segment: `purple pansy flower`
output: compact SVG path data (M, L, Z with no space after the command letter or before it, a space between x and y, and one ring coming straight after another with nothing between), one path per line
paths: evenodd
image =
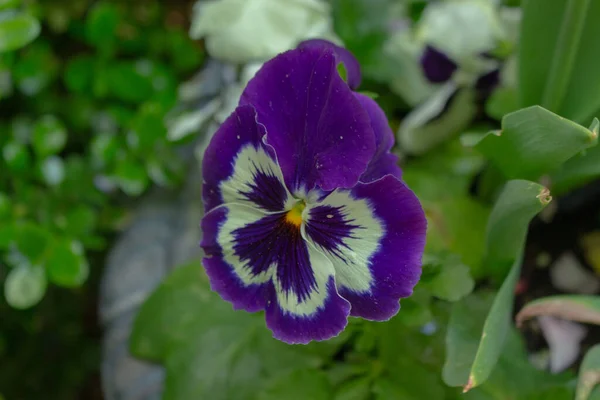
M202 220L204 263L212 288L236 308L253 312L265 309L267 325L276 338L289 343L304 343L336 337L345 327L349 315L377 321L387 320L398 312L400 298L409 296L420 277L426 227L424 213L416 196L401 180L396 157L390 153L394 137L383 112L373 100L350 89L337 72L337 62L344 62L355 83L361 74L348 61L348 51L340 55L340 48L326 42L313 42L279 55L265 64L247 86L237 108L214 135L203 159L203 198L207 214Z

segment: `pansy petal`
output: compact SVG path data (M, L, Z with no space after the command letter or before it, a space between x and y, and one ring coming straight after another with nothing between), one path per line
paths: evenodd
M334 270L330 261L313 246L302 240L295 242L296 254L293 258L288 258L288 263L279 265L274 283L274 294L266 309L266 317L267 325L273 332L275 338L291 344L306 344L313 340L326 340L338 335L345 328L350 310L350 304L338 294L334 279Z
M425 77L432 83L443 83L450 79L454 73L458 68L457 64L445 54L432 46L427 45L420 60Z
M201 245L205 253L203 264L208 276L212 289L218 293L226 300L232 303L235 309L243 309L250 312L260 311L264 309L271 290L271 278L273 271L270 265L253 258L252 243L256 238L263 237L270 235L274 225L271 220L279 218L241 204L226 204L214 209L204 216L201 224L203 236Z
M334 270L330 261L314 247L310 247L302 236L300 227L286 222L285 213L266 213L241 204L225 204L208 213L202 221L203 238L202 245L206 255L203 261L213 290L232 303L235 309L243 309L251 312L266 309L267 326L272 330L275 337L289 343L307 343L313 340L325 340L338 334L346 327L350 304L338 295L334 281Z
M347 75L346 79L348 85L351 89L355 89L359 87L362 79L360 65L358 61L350 51L329 41L321 39L311 39L302 42L298 46L298 48L308 47L317 48L328 48L332 49L338 63L343 63Z
M373 320L387 320L398 312L400 298L410 296L421 274L421 259L425 243L426 222L424 213L414 193L395 177L389 175L368 184L359 183L352 190L338 190L332 193L319 204L310 208L306 229L307 238L319 248L332 262L335 269L336 282L340 295L351 303L351 315Z
M256 108L258 122L264 125L267 131L266 142L274 149L287 186L292 193L309 191L317 185L327 191L340 187L347 188L354 186L374 154L375 142L368 115L336 70L335 56L330 49L309 47L289 51L278 56L266 63L249 83L241 97L240 104L250 104Z
M395 138L394 133L390 127L386 116L375 100L365 95L356 92L355 95L369 115L372 127L375 135L376 147L375 153L366 170L360 178L361 182L368 183L390 174L400 179L402 172L398 164L398 157L390 152L394 144Z
M262 142L265 132L265 128L256 122L256 111L250 106L239 106L221 126L213 137L205 153L203 160L203 197L206 210L209 211L220 204L233 202L246 204L271 212L283 210L285 204L289 197L289 193L284 185L281 171L276 161L272 150Z

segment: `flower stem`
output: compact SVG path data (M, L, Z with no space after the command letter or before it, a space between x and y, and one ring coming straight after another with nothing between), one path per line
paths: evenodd
M558 112L561 105L569 83L576 56L579 49L579 43L586 20L587 12L590 0L567 0L566 12L564 14L555 52L550 70L541 105L545 108L554 112Z

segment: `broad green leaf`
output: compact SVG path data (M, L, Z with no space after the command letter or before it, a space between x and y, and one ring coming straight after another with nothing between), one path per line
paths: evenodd
M304 400L308 399L315 400L331 400L333 393L333 389L326 376L322 371L316 370L299 370L293 371L286 375L282 376L275 380L258 396L258 400L278 400L282 399L291 400Z
M394 400L398 399L417 400L417 399L411 396L406 392L402 386L397 384L388 378L382 378L375 381L373 387L373 391L376 400Z
M576 396L576 400L587 400L589 399L593 389L600 383L600 345L596 345L587 351L580 368Z
M12 51L21 48L34 40L39 34L41 29L38 20L28 14L9 10L0 12L0 53Z
M560 388L571 377L567 375L553 375L535 369L529 361L528 356L519 334L515 329L510 329L497 364L488 380L480 386L463 395L466 400L497 400L502 399L537 400L567 400L572 398L572 390ZM488 309L494 298L493 293L488 291L480 291L454 304L448 327L447 342L447 359L443 369L443 379L448 385L458 386L465 382L469 374L469 369L475 357L481 332Z
M473 291L475 283L471 276L469 267L465 265L461 262L459 257L445 257L433 261L437 266L437 273L425 282L422 283L423 287L430 291L433 296L445 300L453 302L459 300Z
M519 312L516 317L516 321L518 325L530 318L542 315L548 315L564 319L585 323L600 325L600 296L574 295L557 295L541 298L533 301L525 305Z
M3 10L17 7L21 2L21 0L0 0L0 10Z
M485 229L490 210L487 206L465 195L464 196L433 202L424 201L423 205L428 222L427 240L426 251L437 252L450 251L459 255L464 264L471 268L471 273L476 277L482 276L486 270L482 265L483 252L485 243Z
M45 265L48 275L50 281L60 286L69 287L75 287L79 286L86 280L89 273L89 268L83 253L83 249L80 243L66 240L58 240L51 245L48 256L45 262Z
M494 277L502 279L506 273L507 269L514 263L523 247L528 229L528 225L532 218L544 208L552 199L548 190L543 186L533 182L522 180L513 180L507 182L491 213L487 224L486 241L486 254L484 260L485 267Z
M497 365L489 379L485 383L463 395L465 400L502 400L506 399L517 400L573 400L573 373L567 372L557 375L536 369L531 363L526 349L520 334L515 329L511 329L507 337L505 345Z
M382 380L392 383L395 389L384 387L392 392L397 391L403 393L403 397L395 397L403 399L442 399L445 388L439 373L439 366L443 359L443 336L439 333L426 335L413 328L404 326L399 319L402 310L399 315L388 322L375 324L374 328L378 342L377 347L379 356L374 367L376 372L382 370L377 374L379 378L373 385L373 392L379 395L381 399L394 399L394 397L385 397L382 393L378 393L378 387Z
M263 315L255 315L242 311L233 311L231 305L212 292L200 265L196 262L178 268L162 283L141 308L135 323L131 339L131 349L134 354L163 363L167 370L166 386L163 399L168 400L181 400L210 398L216 400L256 399L258 394L268 389L265 385L269 382L275 382L293 371L317 368L337 350L342 342L337 338L331 341L303 346L289 346L272 338L272 334L266 329Z
M597 134L571 121L565 119L538 106L533 106L506 115L502 120L502 130L489 133L476 144L475 148L495 164L508 179L536 179L543 174L556 171L563 163L583 150L597 142Z
M520 102L522 107L539 104L564 117L582 123L588 123L594 112L600 108L600 98L597 94L597 89L600 85L600 75L596 74L600 51L600 43L596 38L600 36L600 27L595 18L600 12L600 2L588 0L529 0L524 2L519 49L519 76Z
M344 383L337 389L333 400L369 400L371 393L371 381L372 381L370 377L361 377L363 378L353 379L348 381Z
M447 329L446 340L446 359L443 367L442 376L445 383L450 386L463 386L468 380L471 367L475 358L486 316L492 304L494 297L494 293L486 291L481 292L477 292L457 302L453 305L451 314Z
M600 146L595 146L586 150L581 154L574 157L565 162L558 171L551 176L552 187L552 191L558 194L566 193L571 190L588 183L600 176ZM596 134L598 134L599 123L598 119L594 119L589 129Z
M4 283L4 293L6 300L13 308L22 309L29 308L38 303L43 297L46 291L47 283L45 272L43 268L23 265L11 269Z
M527 227L530 221L550 200L547 189L536 183L526 181L516 180L507 183L496 202L488 220L487 237L486 264L496 265L511 262L512 266L491 306L481 332L481 337L471 364L466 353L461 355L458 362L452 359L447 360L445 370L451 369L444 375L450 378L452 385L459 383L465 385L464 390L467 391L483 383L490 375L501 353L510 324L511 316L514 300L514 289L520 273L521 260L527 231ZM457 352L448 348L448 354L456 357ZM469 371L467 381L464 381L464 368ZM449 344L460 343L454 336ZM461 368L458 372L452 370L456 364ZM449 329L449 335L453 332L452 325Z

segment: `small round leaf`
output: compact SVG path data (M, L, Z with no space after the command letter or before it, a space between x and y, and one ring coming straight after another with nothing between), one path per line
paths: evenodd
M45 272L42 268L38 267L21 266L10 270L6 279L4 288L6 301L13 307L19 309L24 309L29 308L38 303L43 297L46 291L47 283Z
M71 287L75 287L79 286L86 280L89 273L89 267L83 255L82 246L77 242L62 240L54 243L46 262L46 266L50 281L60 286Z
M20 48L26 45L35 39L40 34L40 24L35 18L27 14L10 10L0 13L0 53L12 51Z

